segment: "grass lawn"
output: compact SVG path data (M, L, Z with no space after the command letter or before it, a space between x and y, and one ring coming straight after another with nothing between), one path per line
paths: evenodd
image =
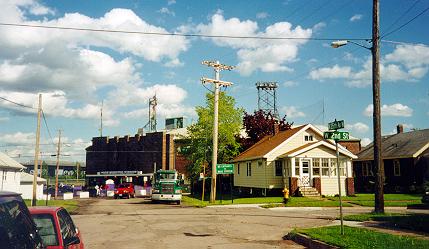
M63 207L70 213L74 211L78 208L78 202L75 200L49 200L48 202L48 206L59 206ZM46 206L46 201L42 200L38 200L36 204L38 206ZM24 200L27 206L31 206L31 200Z
M389 207L395 207L406 206L412 204L421 204L421 195L417 194L385 194L384 196L385 202L385 206ZM342 199L343 201L362 206L367 206L371 207L374 206L374 194L356 194L356 197L343 197ZM328 197L329 199L334 200L338 200L338 197Z
M340 236L340 226L333 226L331 227L327 227L295 230L297 232L305 234L315 239L326 242L326 243L344 248L362 249L371 248L393 248L397 249L406 248L413 248L417 249L422 248L429 248L429 240L424 240L411 237L392 235L362 228L357 228L345 226L345 236Z
M417 231L429 233L429 214L402 214L388 213L384 214L366 213L367 214L348 215L344 217L345 220L362 221L369 221L369 220L385 222L384 225L392 227L407 229Z
M291 197L286 205L282 203L284 198L280 197L258 197L240 198L234 199L233 204L230 198L223 200L216 200L216 203L214 204L209 203L208 199L205 198L205 202L201 202L201 199L196 198L192 196L182 196L182 202L187 205L193 206L202 207L209 205L219 205L242 204L268 204L262 207L268 208L275 207L323 207L338 207L340 202L331 200L327 198L319 198L297 197ZM343 206L353 206L351 205L343 202Z

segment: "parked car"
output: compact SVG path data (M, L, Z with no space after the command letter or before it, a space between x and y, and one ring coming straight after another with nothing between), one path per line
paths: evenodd
M38 234L36 225L33 221L26 205L22 199L20 194L9 192L0 192L0 249L39 249L44 248L41 237Z
M134 185L131 183L122 183L124 184L119 184L114 190L114 197L115 199L124 197L128 198L132 197L133 199L135 196Z
M72 218L69 214L64 208L60 207L47 207L30 207L29 210L34 221L38 228L39 234L41 236L43 243L47 249L84 249L84 244L80 232L73 222Z

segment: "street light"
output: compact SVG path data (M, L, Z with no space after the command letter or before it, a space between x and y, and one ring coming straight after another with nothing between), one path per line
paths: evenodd
M348 40L341 40L332 42L331 45L334 49L348 44L349 42L364 48L370 50L372 55L372 81L373 103L373 131L374 165L376 169L375 190L375 213L384 213L384 169L381 152L381 123L380 92L380 69L379 60L380 56L379 51L379 0L373 0L373 17L371 47L367 47L358 43Z

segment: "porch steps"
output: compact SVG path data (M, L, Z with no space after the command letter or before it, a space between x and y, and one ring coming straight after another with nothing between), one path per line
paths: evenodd
M309 197L319 197L320 195L321 194L317 191L318 190L312 187L307 187L307 186L305 187L299 187L299 192L300 196Z

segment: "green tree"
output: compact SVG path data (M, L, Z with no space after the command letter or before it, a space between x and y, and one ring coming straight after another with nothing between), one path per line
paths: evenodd
M184 141L185 143L182 149L182 153L191 162L187 167L187 172L192 181L197 179L203 170L202 166L204 162L207 165L211 165L212 159L212 146L214 110L214 94L209 92L206 96L206 106L197 106L196 111L198 118L198 122L192 125L187 128L188 136ZM220 92L219 99L219 115L218 138L218 163L224 163L228 162L239 153L240 144L236 141L235 136L239 133L242 126L242 117L245 109L236 107L236 103L234 98L225 94L224 92ZM206 175L210 172L210 167L206 167Z

